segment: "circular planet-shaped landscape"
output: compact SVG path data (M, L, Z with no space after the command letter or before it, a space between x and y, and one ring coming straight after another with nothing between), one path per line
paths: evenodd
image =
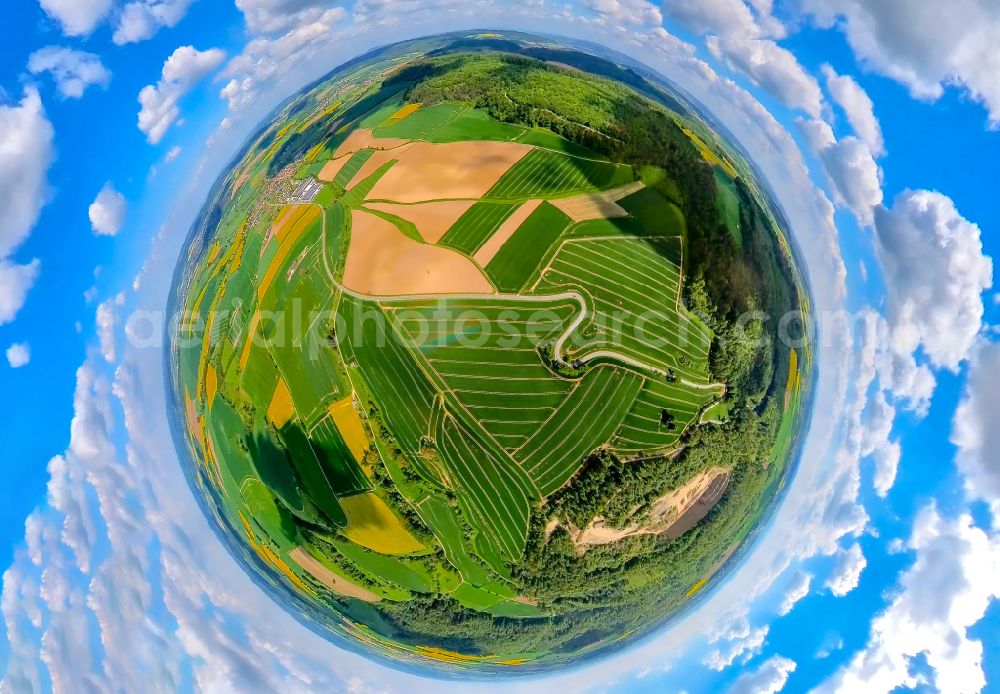
M593 46L504 32L454 34L393 45L356 59L302 90L269 116L218 180L182 251L172 293L174 320L167 355L178 445L192 488L226 545L258 582L299 619L342 646L391 661L476 673L531 673L611 652L655 629L700 598L744 552L769 515L794 465L810 403L813 360L807 340L788 338L784 316L808 314L809 301L784 218L744 154L704 109L650 70Z

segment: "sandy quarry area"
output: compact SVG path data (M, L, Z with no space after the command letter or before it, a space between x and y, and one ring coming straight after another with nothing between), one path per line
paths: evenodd
M607 526L602 518L596 518L588 527L576 532L573 539L579 549L585 551L586 547L613 543L630 536L652 534L669 534L675 524L683 520L689 510L693 509L707 492L714 492L720 483L727 481L729 473L723 468L715 467L698 474L684 485L660 498L652 505L646 522L641 525L616 528ZM719 500L715 497L711 505Z
M436 244L444 235L474 203L474 201L453 200L444 200L408 205L404 204L372 202L366 203L366 207L396 216L411 222L416 226L422 237L427 243Z
M576 222L627 217L629 213L616 203L622 199L639 191L644 187L644 183L638 181L619 188L607 191L592 193L587 193L572 197L551 201L551 203Z
M347 580L335 574L301 547L297 547L290 552L290 557L304 569L329 589L339 594L369 602L378 602L381 598L370 591Z
M519 207L475 253L474 259L481 267L485 267L522 224L541 204L543 200L530 200Z
M532 146L505 142L464 141L452 143L436 144L417 142L399 157L399 162L382 177L369 195L367 199L403 202L418 202L447 199L478 199L484 196L505 173L532 150Z
M492 294L495 290L478 267L470 260L456 251L415 241L404 234L393 224L373 214L355 209L352 213L352 231L344 275L344 285L353 291L376 296L391 296L431 294Z

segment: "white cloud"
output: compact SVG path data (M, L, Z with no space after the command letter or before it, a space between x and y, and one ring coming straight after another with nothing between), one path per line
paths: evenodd
M20 368L27 365L30 361L31 356L29 344L25 342L11 344L6 351L6 357L11 368Z
M173 146L167 153L164 158L164 163L171 163L179 157L182 152L182 148L179 146Z
M583 6L604 20L612 22L619 26L658 26L662 24L663 18L659 7L647 0L581 0Z
M48 189L46 173L54 158L53 140L54 132L51 124L46 117L38 91L28 88L18 105L0 104L0 208L5 212L0 217L0 259L5 258L26 239L37 220L41 208L47 199Z
M997 376L1000 372L1000 344L991 343L980 345L973 355L966 383L964 396L955 413L952 426L951 440L958 448L956 461L964 480L966 492L970 498L983 500L990 505L995 528L1000 529L1000 466L997 454L1000 449L1000 391L996 387Z
M853 131L867 146L872 155L878 157L885 154L883 135L880 124L874 113L874 104L865 90L849 75L838 75L830 65L824 65L822 71L829 91L834 101L842 108Z
M663 4L664 10L668 16L684 25L694 32L700 34L716 34L728 36L759 37L766 36L781 38L785 35L784 27L771 14L772 8L770 0L752 0L753 11L743 0L666 0Z
M37 278L41 263L36 259L23 265L10 262L9 260L0 260L0 326L12 322L26 301L27 295Z
M173 27L185 16L193 0L140 0L127 3L122 10L113 37L113 42L119 45L137 42L150 38L162 27Z
M795 574L790 584L786 587L784 599L778 609L778 616L784 616L789 614L797 603L808 595L810 591L813 575L800 571Z
M325 12L314 21L297 26L278 38L257 38L250 41L239 55L230 60L222 74L230 79L220 92L220 96L226 100L230 110L237 110L255 101L260 90L273 85L290 74L305 61L312 57L314 52L336 40L335 26L347 16L344 8L335 8Z
M997 38L1000 34L1000 4L975 0L954 0L950 2L935 0L908 0L905 21L900 20L899 7L893 2L870 2L866 0L802 0L801 5L822 27L841 27L858 59L864 67L890 77L907 86L915 97L932 100L939 98L947 86L960 87L986 106L992 126L1000 126L1000 53L996 49Z
M866 647L818 691L845 691L889 692L901 688L916 688L921 680L910 670L915 658L922 655L932 674L934 690L949 694L963 694L981 691L986 683L982 667L983 643L970 637L968 630L982 618L991 601L1000 596L1000 540L975 527L970 516L962 515L954 519L944 519L933 505L922 510L916 517L908 548L916 552L915 563L899 578L899 586L887 608L872 621L870 640Z
M861 574L868 564L858 543L854 543L849 549L839 551L836 563L831 573L827 578L825 584L834 596L843 597L855 589L859 584Z
M726 645L717 648L709 652L703 661L706 666L717 671L721 671L737 662L744 664L763 649L769 630L769 626L752 627L744 613L732 619L709 638L709 644L724 642Z
M88 208L88 215L93 230L97 235L115 236L120 230L124 222L127 204L124 196L114 188L111 183L107 182L98 193L94 201Z
M862 442L861 455L865 457L874 456L875 466L873 485L877 495L884 498L894 485L902 450L898 442L890 439L897 411L888 401L884 391L878 390L869 401L864 411L862 425Z
M296 26L316 21L333 3L328 0L236 0L236 5L244 15L247 28L252 34L275 34L284 32Z
M791 673L796 670L796 662L781 656L774 656L763 663L756 669L740 676L733 684L729 690L730 694L775 694L783 690Z
M147 135L148 142L156 145L180 115L179 101L194 85L218 67L226 56L222 50L213 48L205 51L200 51L190 46L180 46L164 62L161 79L154 85L148 85L141 90L139 97L141 108L138 118L139 129Z
M115 340L115 328L117 324L117 312L114 300L106 300L97 307L95 323L101 356L109 363L113 363L116 357Z
M871 226L874 221L874 208L883 202L882 183L882 173L865 143L857 137L850 136L837 140L829 124L820 120L808 120L799 118L796 122L811 149L821 161L833 188L834 197L839 206L849 209L861 226Z
M107 86L112 76L97 55L63 47L49 46L40 49L31 54L28 61L28 71L35 75L47 72L51 74L61 95L67 98L81 98L88 86L94 85Z
M878 207L875 214L876 252L885 277L888 365L880 371L885 385L917 411L925 411L934 382L927 368L916 363L916 354L920 351L934 367L955 370L968 355L982 326L984 311L983 294L992 284L992 260L984 254L980 229L960 215L951 199L937 192L907 190L897 196L891 208Z
M39 4L46 13L61 24L63 33L69 36L82 36L91 33L97 25L110 11L112 7L112 0L39 0Z
M822 92L816 79L805 70L792 53L771 40L737 35L709 36L705 43L712 55L726 63L729 68L742 73L759 86L777 98L788 108L801 110L815 118L819 118L823 103Z

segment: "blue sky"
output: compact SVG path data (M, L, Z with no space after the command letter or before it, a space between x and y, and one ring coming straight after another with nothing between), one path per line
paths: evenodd
M652 65L694 95L740 139L784 205L810 274L819 312L850 311L852 330L833 320L823 328L817 408L802 464L776 519L741 567L686 617L620 656L542 680L516 681L514 689L661 691L1000 691L1000 461L997 329L1000 307L991 285L1000 221L992 164L1000 159L1000 107L1000 11L982 3L911 0L904 22L888 6L853 0L666 0L507 1L281 0L18 0L0 11L0 210L0 346L0 391L7 395L0 511L0 561L4 566L0 660L13 691L72 691L85 678L98 690L422 690L438 685L337 650L293 620L252 584L210 532L177 466L165 420L160 350L139 344L135 316L162 309L179 246L212 181L259 119L292 91L368 47L413 36L467 27L532 29L596 40Z

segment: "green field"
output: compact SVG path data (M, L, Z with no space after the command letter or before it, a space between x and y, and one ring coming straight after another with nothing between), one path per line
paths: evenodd
M634 175L631 167L602 161L569 156L563 153L536 148L510 170L487 194L487 198L498 200L523 200L533 198L562 197L573 193L614 188L632 182Z
M478 202L469 209L447 232L441 241L441 245L453 248L469 255L474 254L482 245L520 205L513 203Z

